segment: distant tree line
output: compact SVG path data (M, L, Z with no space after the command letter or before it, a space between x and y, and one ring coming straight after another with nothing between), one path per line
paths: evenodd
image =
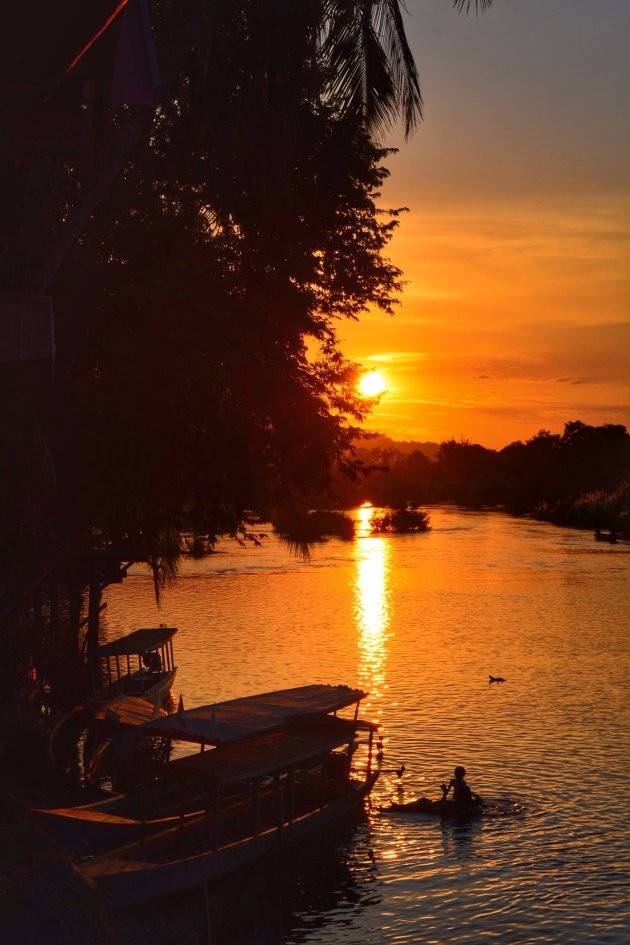
M463 439L443 441L437 450L419 449L399 453L395 446L370 448L369 441L358 448L357 454L366 468L373 470L360 484L341 487L339 493L341 504L352 505L367 500L377 505L398 508L451 501L472 508L499 506L516 513L534 513L549 519L591 527L614 527L627 533L629 516L628 484L630 480L630 437L624 425L606 424L594 427L577 420L566 423L562 435L543 430L525 442L517 441L497 451Z

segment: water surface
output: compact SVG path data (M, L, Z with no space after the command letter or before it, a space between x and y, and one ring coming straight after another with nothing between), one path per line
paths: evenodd
M198 892L163 903L121 926L130 941L207 942L217 945L410 945L414 943L585 943L619 945L628 941L628 678L629 550L626 545L602 546L586 533L489 512L467 513L447 508L431 510L432 531L419 535L332 540L315 547L309 562L293 558L272 537L258 550L223 542L215 556L186 562L181 580L166 593L158 611L147 572L134 567L124 584L107 589L105 631L110 636L162 622L180 628L175 643L178 672L175 693L189 707L265 690L316 682L358 685L370 693L362 714L382 724L386 760L366 821L284 865L277 876L249 874L245 882L227 884L206 901ZM489 814L466 824L378 811L391 800L436 794L457 763L466 765L468 782L490 805ZM489 674L503 676L504 684L489 684ZM406 769L401 780L394 771L403 763Z

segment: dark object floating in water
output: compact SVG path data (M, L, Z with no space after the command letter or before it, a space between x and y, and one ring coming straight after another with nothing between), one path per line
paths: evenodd
M602 532L598 529L594 534L595 540L600 542L617 543L617 537L614 531L606 532Z
M497 683L502 683L506 680L502 677L495 677L491 675L489 675L489 683L491 684L496 682Z
M396 770L396 774L398 778L402 778L403 774L405 770L406 769L404 764L402 764L401 767Z
M483 802L464 805L456 804L451 800L432 801L427 798L420 798L413 801L402 803L391 802L390 807L380 809L384 812L411 813L429 814L445 817L467 818L480 815L483 810Z

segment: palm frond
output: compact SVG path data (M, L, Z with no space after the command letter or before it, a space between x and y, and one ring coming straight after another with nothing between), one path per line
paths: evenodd
M186 547L184 536L177 526L168 526L155 532L144 529L144 539L146 550L146 559L152 571L156 603L160 603L162 591L176 581L179 575L180 563Z
M422 117L423 104L416 65L406 38L399 0L383 0L375 8L375 28L381 38L399 96L399 105L404 121L405 135L409 137Z
M453 5L458 13L464 11L468 13L471 6L472 0L453 0ZM475 0L475 10L477 13L484 12L492 6L494 0Z
M343 2L325 0L323 7L324 24L320 53L324 68L329 76L329 88L332 98L338 102L342 111L359 115L365 122L369 130L378 134L390 127L399 114L403 115L406 136L411 133L422 116L422 102L416 68L404 31L399 0L347 0Z

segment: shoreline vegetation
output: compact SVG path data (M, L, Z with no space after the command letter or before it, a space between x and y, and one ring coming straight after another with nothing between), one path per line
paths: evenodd
M566 423L562 435L542 430L525 443L517 441L498 451L461 439L435 443L398 443L386 437L363 440L356 447L356 456L363 466L365 476L343 486L338 495L338 508L349 509L367 503L388 510L416 510L422 507L447 503L470 509L495 509L518 515L526 515L561 525L585 529L614 531L619 537L630 539L630 437L624 425L606 424L594 427L578 420ZM394 526L386 530L395 532L400 530Z
M615 533L616 537L630 540L630 436L623 425L590 426L579 421L570 421L561 435L542 430L525 443L517 441L498 451L461 439L435 443L397 442L383 435L366 437L355 444L355 458L359 466L359 475L336 483L336 497L319 496L310 511L300 518L274 524L274 530L292 549L302 550L333 537L349 541L357 536L356 522L347 512L362 505L371 505L380 510L371 517L369 528L372 534L405 534L430 530L430 506L449 504L472 510L492 509L514 515L525 516L563 526ZM196 558L213 553L213 542L205 536L192 536L188 552ZM267 535L248 533L243 537L252 544L260 543Z

